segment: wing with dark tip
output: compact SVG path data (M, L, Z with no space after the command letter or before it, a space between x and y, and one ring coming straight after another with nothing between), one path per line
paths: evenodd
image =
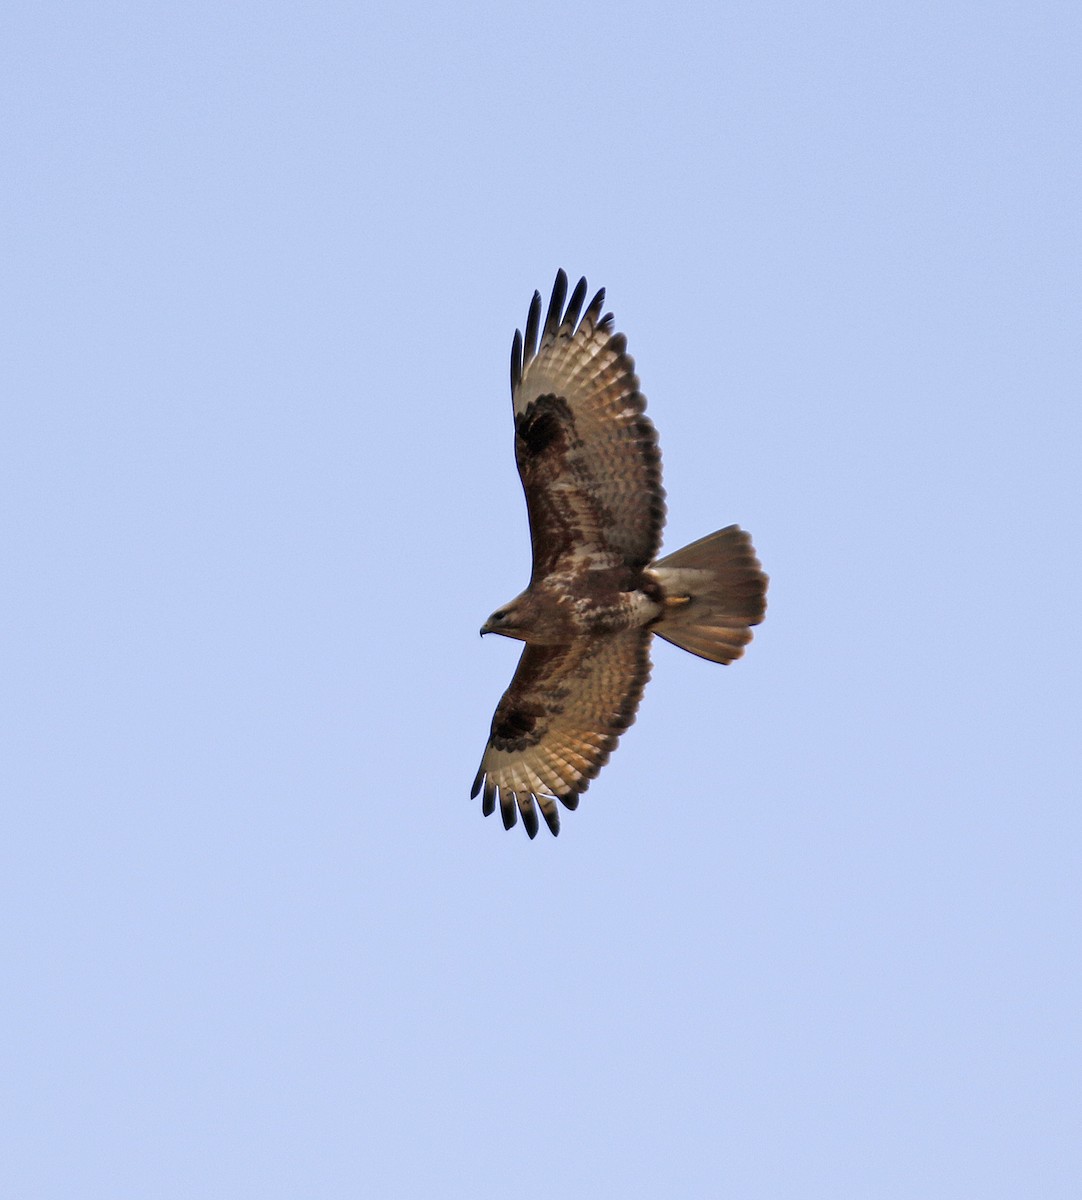
M657 556L665 513L657 432L645 413L645 402L623 334L614 333L612 314L602 315L605 291L599 291L584 309L588 284L581 278L567 302L567 275L559 271L543 326L541 295L534 293L523 336L516 330L511 355L511 381L516 434L516 458L526 497L532 538L534 580L577 562L642 568Z
M608 759L622 732L632 723L650 672L649 631L637 629L599 638L584 638L565 646L526 644L515 674L496 711L488 743L471 794L474 798L483 791L483 813L491 816L498 802L505 828L512 828L520 812L528 834L533 839L539 828L537 807L553 835L560 831L557 801L574 810L582 793Z

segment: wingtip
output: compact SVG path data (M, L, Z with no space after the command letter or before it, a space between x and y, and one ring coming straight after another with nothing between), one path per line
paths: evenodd
M538 338L542 307L542 298L539 291L535 290L528 310L527 319L522 343L521 370L524 371L537 352Z
M538 797L538 802L547 827L553 837L558 836L560 828L559 813L557 805L549 798Z
M561 332L571 335L575 332L578 325L583 304L586 297L588 285L584 275L578 281L567 305L561 326Z
M561 267L557 273L551 296L545 324L544 333L546 338L554 337L559 329L563 315L564 303L566 299L568 280L566 272Z
M510 368L511 388L514 393L521 378L523 366L523 342L521 333L517 328L514 335L511 353Z
M483 815L487 817L493 814L498 802L504 830L511 830L517 823L521 814L523 826L530 840L534 840L539 833L540 825L537 808L541 807L541 815L553 838L560 834L559 811L547 796L548 803L543 803L540 795L518 793L497 788L486 776L483 770L478 773L471 790L471 799L475 799L484 787ZM555 797L570 810L578 805L578 793L568 795Z

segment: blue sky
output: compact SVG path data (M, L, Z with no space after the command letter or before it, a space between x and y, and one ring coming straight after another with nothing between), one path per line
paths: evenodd
M1079 747L1080 182L1079 10L1065 4L452 6L374 13L360 5L13 5L3 19L3 437L0 443L4 694L0 887L3 984L0 1191L23 1200L169 1197L1015 1197L1076 1198L1082 1185ZM529 576L526 517L513 462L507 366L512 331L560 266L606 288L662 438L671 550L731 521L750 529L771 580L770 611L744 661L721 669L660 642L638 721L556 841L484 821L468 790L518 647L476 630Z

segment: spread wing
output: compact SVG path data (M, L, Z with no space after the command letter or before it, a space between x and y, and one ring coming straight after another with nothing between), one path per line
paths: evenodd
M556 569L575 565L644 567L656 557L666 511L656 430L645 414L645 402L623 334L614 334L612 314L601 315L605 292L599 291L579 318L587 291L586 279L580 279L565 310L567 275L561 270L557 275L545 323L541 330L541 296L535 292L523 336L516 330L511 355L511 381L516 434L516 458L527 501L533 551L533 580L538 580Z
M578 798L607 761L622 732L632 723L650 672L649 645L651 634L639 628L599 638L582 638L568 645L526 644L511 684L496 710L489 740L471 794L475 798L484 788L483 811L486 816L494 812L498 798L505 829L516 824L518 809L531 839L538 831L537 803L553 836L559 832L558 800L571 810L577 807Z

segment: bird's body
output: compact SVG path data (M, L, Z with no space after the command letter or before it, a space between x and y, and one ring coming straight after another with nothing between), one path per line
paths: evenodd
M653 574L645 571L635 572L621 566L597 565L578 570L557 572L533 585L503 609L504 619L484 627L482 633L496 632L534 644L560 644L581 636L600 636L647 625L658 618L663 610L658 582Z
M498 798L505 826L512 827L520 811L531 838L538 830L535 801L553 834L560 828L556 800L573 809L633 718L650 672L649 643L654 633L712 661L729 662L739 656L764 611L766 582L747 535L733 525L656 562L665 512L657 438L623 336L613 332L611 315L602 316L603 290L582 313L587 281L580 280L565 311L567 280L562 270L557 277L543 332L540 328L541 297L535 292L524 337L516 331L511 366L517 461L527 500L533 551L530 587L488 619L481 632L495 632L526 642L515 676L498 707L472 795L484 792L484 814L493 813Z

